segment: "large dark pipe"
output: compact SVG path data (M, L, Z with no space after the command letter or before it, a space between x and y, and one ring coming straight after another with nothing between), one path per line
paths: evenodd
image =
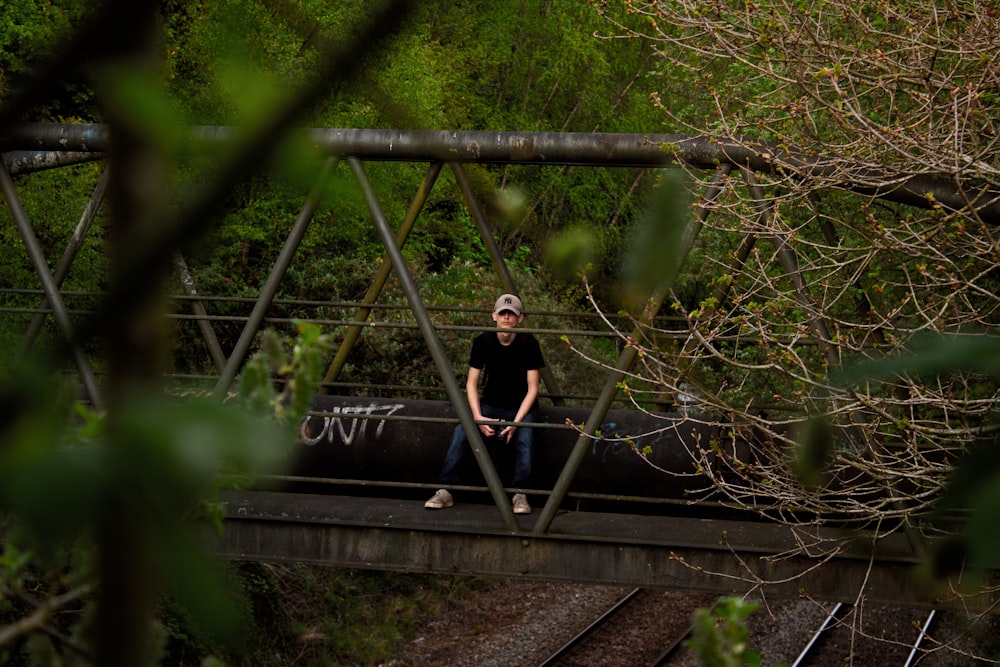
M318 396L313 401L314 414L302 422L296 472L300 476L416 484L434 484L458 419L450 403L444 401ZM571 485L569 494L595 494L621 498L686 499L688 492L706 488L706 479L696 472L690 450L719 446L723 438L724 426L676 413L647 414L634 410L610 409ZM566 425L567 421L581 426L591 412L588 408L542 407L536 432L534 489L550 490L580 434ZM509 467L503 465L502 446L492 442L491 449L504 484L509 484ZM731 450L736 447L745 458L748 444L730 439L721 445Z

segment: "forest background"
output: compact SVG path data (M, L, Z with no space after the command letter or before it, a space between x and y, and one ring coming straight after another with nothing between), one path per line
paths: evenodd
M917 481L902 508L866 507L872 521L905 518L940 494L944 483L928 447L952 460L980 437L994 410L997 388L975 345L921 367L935 377L850 393L830 382L831 359L907 349L915 332L981 333L995 328L996 291L989 195L998 184L992 157L996 140L996 12L978 3L898 11L885 4L820 3L810 15L795 3L567 3L525 1L512 3L396 3L399 15L381 15L393 39L373 45L357 44L346 70L295 119L300 126L410 129L691 133L738 141L766 141L778 149L770 160L799 145L818 166L803 177L795 158L745 178L749 195L728 191L672 282L669 304L707 343L662 354L653 336L639 382L673 391L694 384L709 407L734 410L770 430L789 417L861 415L860 431L906 442L913 456L888 455L866 436L852 448L811 452L821 463L876 467L891 480ZM89 3L5 2L0 24L0 89L3 121L137 122L169 159L172 194L192 188L210 171L171 131L185 125L261 126L323 67L329 44L353 44L360 24L378 13L367 3L233 1L152 3L157 25L154 64L137 77L114 69L146 33L129 25L133 3L111 3L111 25L88 25ZM477 191L490 208L498 241L531 308L561 311L590 309L583 284L552 261L561 251L592 262L588 285L603 308L619 307L624 250L662 173L629 169L473 168ZM218 220L185 249L200 293L255 298L323 161L294 142L264 156L225 191ZM279 296L301 300L358 300L383 252L363 201L345 173L328 190ZM438 305L483 305L499 286L453 182L442 178L404 252L428 302ZM100 175L98 165L83 165L19 178L18 190L48 256L57 256ZM331 604L312 605L330 612L317 652L332 662L378 662L402 633L353 640L340 614L355 596L334 593L363 579L353 575L323 588ZM348 370L395 382L428 380L424 345L415 334L367 338ZM114 235L100 223L78 256L63 288L93 293L114 284ZM239 661L239 653L192 628L180 606L163 610L162 656L190 661L211 651ZM369 171L389 220L399 220L423 173L413 165L383 164ZM7 547L5 611L13 618L46 608L24 592L25 579L38 560ZM85 569L55 558L51 567L65 578L44 593L76 610L66 632L85 629L90 590L65 584ZM16 288L34 283L28 259L11 224L3 224L0 235L9 254L0 269L0 286ZM5 644L9 657L88 649L65 636L24 631ZM165 357L167 371L197 374L208 362L196 337L178 330ZM845 194L845 183L870 194L924 176L942 177L916 193L917 208ZM244 611L257 618L252 596L271 597L285 573L253 567L243 574ZM801 500L801 483L778 461L764 462L749 478L781 481ZM250 634L255 643L277 636L269 651L297 650L295 622L287 619L280 632ZM810 506L818 514L856 511L857 493ZM14 350L23 322L0 328L5 349ZM7 306L33 307L37 297L9 294ZM768 251L752 248L751 236L774 241ZM736 503L759 489L729 489ZM452 356L460 369L464 342L455 340ZM313 317L316 312L292 307L288 317ZM583 351L605 361L614 348ZM38 347L58 352L57 335ZM940 379L941 368L970 372ZM666 355L681 359L668 366L654 363ZM731 344L732 331L753 345ZM266 648L242 646L244 657ZM59 69L45 69L54 51ZM803 285L818 288L805 299Z
M363 76L336 88L297 123L305 127L612 132L662 132L667 125L648 97L664 88L649 73L653 57L648 45L599 39L593 34L607 26L588 3L525 2L415 3L391 44L377 52L357 52ZM160 629L154 654L166 664L196 664L208 654L234 664L289 664L295 658L314 664L373 664L390 656L422 617L476 582L311 568L245 564L232 567L239 629L196 621L179 592L158 600L155 613ZM151 118L165 137L174 125L246 126L261 121L310 78L329 43L348 42L371 8L365 2L163 2L158 4L159 33L157 83L145 92L154 100ZM625 233L642 204L641 193L656 175L628 169L504 169L472 166L470 173L485 206L506 186L531 207L531 217L517 220L495 215L497 239L526 301L534 311L587 309L577 277L550 271L544 258L549 237L567 229L584 229L613 272ZM292 145L226 193L221 220L185 257L201 295L255 298L325 158ZM27 539L12 541L5 550L1 610L8 633L0 650L4 664L88 660L94 601L83 546L75 540L54 553ZM345 168L333 178L277 298L347 302L361 300L384 253L363 198ZM441 177L404 252L428 304L485 307L502 288L454 181ZM5 2L0 23L0 99L10 101L29 88L43 63L85 25L92 2ZM58 257L100 177L102 166L95 163L37 173L17 180L18 193L47 257ZM398 330L369 337L352 355L346 378L397 384L436 384L427 351L417 331ZM100 92L99 66L63 62L58 89L19 117L30 122L107 122L107 101ZM62 287L66 292L99 293L110 284L108 206L104 206ZM388 164L369 166L369 176L390 221L400 220L424 173L421 165ZM15 289L37 284L25 249L5 209L0 236L9 253L0 267L0 285ZM212 366L197 332L175 330L165 370L198 375ZM28 319L17 315L3 324L3 349L17 350ZM177 182L193 178L204 164L185 155L173 155ZM354 311L332 312L294 306L282 314L292 318L347 317ZM61 334L51 321L34 349L59 353ZM468 341L460 333L448 345L457 371L462 367ZM6 293L4 306L34 308L37 296ZM223 349L230 349L240 329L222 323L217 330ZM404 303L391 283L383 302ZM99 39L85 47L100 58L105 47ZM245 306L233 305L219 315L245 315ZM220 615L211 602L196 618ZM457 323L482 324L481 314ZM54 501L86 505L80 497ZM199 567L181 557L189 572ZM88 348L100 358L98 342Z
M362 78L337 87L297 121L302 127L582 132L660 133L672 126L650 98L667 96L694 116L684 76L666 77L656 71L654 50L640 40L600 39L612 27L590 5L524 2L498 7L460 4L443 8L414 7L398 39L378 54L359 53ZM152 120L162 132L176 125L243 126L261 121L313 75L326 45L347 38L367 9L361 4L214 3L161 3L162 35L158 108ZM619 266L629 231L659 175L655 170L518 167L495 168L472 165L469 173L522 295L534 311L591 310L577 275L550 256L568 254L577 265L590 261L598 295L618 301ZM305 198L320 172L325 158L293 143L225 194L223 218L185 256L200 294L256 298ZM385 253L364 200L345 164L334 174L294 261L281 282L279 299L359 302ZM484 306L501 287L458 186L447 172L437 184L403 250L428 303L440 306ZM45 249L58 254L101 175L99 163L34 175L18 192ZM1 68L8 96L84 9L86 3L26 4L7 13ZM419 332L402 330L362 344L354 351L344 372L374 383L426 384L432 364ZM106 112L89 71L75 71L56 95L31 109L32 121L100 122ZM389 221L401 220L425 173L422 164L369 164L367 173ZM66 291L92 292L107 284L106 225L95 225L64 283ZM210 364L195 327L176 331L170 371L198 375ZM14 254L0 269L3 285L33 285L31 263L11 224L0 231ZM347 320L354 311L290 307L277 316ZM696 269L677 282L693 306L708 292ZM194 179L204 164L174 153L175 179ZM216 332L224 349L231 349L241 325L220 321ZM592 384L593 373L569 367L564 382ZM246 305L220 303L215 314L224 317L246 315ZM0 331L8 348L16 349L23 323ZM460 372L465 340L445 340ZM10 296L12 306L33 307L33 296ZM390 287L383 300L403 304L403 295ZM553 324L536 318L533 327ZM471 317L459 324L481 324Z

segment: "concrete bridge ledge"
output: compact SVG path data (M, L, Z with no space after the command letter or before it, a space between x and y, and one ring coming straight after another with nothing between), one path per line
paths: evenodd
M216 553L230 559L324 564L339 567L439 574L509 578L705 591L721 595L742 594L758 589L773 597L795 598L805 596L828 601L855 602L863 586L865 600L881 604L930 608L993 609L998 601L995 592L967 598L919 584L919 564L901 536L892 535L865 549L865 534L814 528L798 533L785 526L721 520L568 511L558 514L545 535L531 534L535 515L517 516L521 532L506 531L495 506L462 503L443 511L427 511L419 501L254 491L225 493L225 533L214 545ZM855 545L819 568L816 557L773 557L810 538L825 545L837 540Z

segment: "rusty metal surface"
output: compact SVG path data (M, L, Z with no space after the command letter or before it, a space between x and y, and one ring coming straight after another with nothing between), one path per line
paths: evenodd
M9 172L13 176L101 160L106 157L103 153L87 152L70 152L57 150L49 151L12 151L2 153L2 159Z
M905 174L870 169L861 165L835 168L782 147L753 141L742 142L726 141L707 136L667 134L454 131L339 128L314 128L301 130L314 145L331 155L369 160L460 163L464 162L623 167L666 167L681 162L695 168L711 170L726 164L769 174L779 168L806 178L826 179L834 187L923 208L938 204L957 210L977 201L979 215L992 224L1000 220L1000 202L995 192L980 189L976 184L966 184L964 192L944 177L933 174ZM112 141L107 126L98 124L29 123L0 131L0 151L27 150L106 152ZM208 145L237 141L239 128L218 126L191 127L193 141ZM936 202L929 202L926 193L936 192Z
M863 547L833 559L823 568L810 558L768 558L773 554L787 551L803 537L782 526L717 520L564 512L555 517L549 534L531 534L536 515L517 516L520 531L508 531L493 507L461 504L447 510L429 511L415 501L243 491L225 493L225 532L213 545L217 555L240 560L307 562L362 569L387 569L414 572L709 591L720 594L740 594L758 588L769 596L853 602L863 588L866 601L904 606L950 608L960 604L955 598L919 585L918 562L901 536L888 536L874 545L874 561ZM984 609L996 606L996 593L961 600L961 604ZM812 539L846 539L847 534L813 529ZM865 534L851 534L854 540L864 544Z
M709 155L717 152L708 139L670 134L647 134L401 130L342 128L316 128L302 130L313 143L331 155L356 157L363 160L418 161L543 164L555 165L566 164L620 166L666 166L678 156L664 148L677 147L694 165L715 168ZM106 125L99 124L31 123L5 130L0 136L0 149L105 152L111 148L111 137ZM236 141L239 135L238 128L221 126L198 126L191 129L193 140L208 144L223 144ZM742 164L756 159L752 151L734 146L731 158Z

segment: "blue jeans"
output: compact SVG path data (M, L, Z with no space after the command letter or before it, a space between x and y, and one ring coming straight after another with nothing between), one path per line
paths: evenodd
M494 438L482 437L489 451L494 449L491 439L501 448L512 447L514 456L513 476L511 485L516 488L526 488L529 482L532 470L533 428L528 427L517 427L510 442L499 442ZM466 471L467 467L475 464L474 455L461 423L455 429L439 477L439 482L444 485L465 483L469 480ZM481 405L482 415L487 418L513 421L517 411ZM532 411L522 420L526 422L534 421Z

